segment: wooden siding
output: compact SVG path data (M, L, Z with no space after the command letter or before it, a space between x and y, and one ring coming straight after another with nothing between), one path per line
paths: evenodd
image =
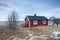
M48 20L46 20L46 24L41 23L43 22L43 20L37 20L38 22L36 25L34 25L33 20L30 20L30 21L28 19L27 17L25 18L25 26L28 26L29 27L30 26L30 27L37 27L37 26L48 26ZM29 22L30 22L30 23Z

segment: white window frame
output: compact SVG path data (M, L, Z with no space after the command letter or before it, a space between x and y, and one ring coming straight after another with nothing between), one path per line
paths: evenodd
M43 20L42 23L45 24L46 24L46 20Z
M33 22L34 25L38 24L38 22L39 21L35 20Z

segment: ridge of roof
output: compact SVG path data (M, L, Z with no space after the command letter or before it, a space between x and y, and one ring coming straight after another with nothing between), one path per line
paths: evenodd
M49 20L44 16L26 16L30 19L28 20Z

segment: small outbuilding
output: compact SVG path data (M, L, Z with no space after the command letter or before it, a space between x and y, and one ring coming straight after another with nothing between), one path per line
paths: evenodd
M36 16L36 14L33 15L35 16L26 16L25 19L25 26L31 27L42 26L48 26L48 19L44 16Z

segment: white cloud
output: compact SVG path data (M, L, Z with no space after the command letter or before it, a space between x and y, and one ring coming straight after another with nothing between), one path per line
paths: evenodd
M5 0L7 1L3 0L1 1L0 2L2 5L0 5L0 16L1 14L0 18L1 16L3 17L1 18L0 19L0 20L4 20L2 19L6 20L5 18L7 18L8 14L10 14L13 9L15 8L16 12L19 14L20 18L19 20L23 20L24 19L26 15L34 15L35 13L40 16L44 16L48 17L52 16L56 16L60 17L60 8L57 4L57 7L55 4L55 7L52 3L51 5L51 1L49 3L45 0L46 1L42 0L44 1L40 0L39 1L35 0L25 0L27 1L23 0ZM52 2L53 3L53 0ZM59 8L58 9L58 7L59 7Z
M55 8L47 11L45 14L45 15L50 16L60 17L60 6L59 8Z

